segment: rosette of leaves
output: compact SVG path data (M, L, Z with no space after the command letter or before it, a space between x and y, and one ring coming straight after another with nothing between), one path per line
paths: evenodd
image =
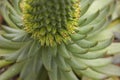
M14 76L19 75L18 80L80 80L84 76L88 77L93 80L98 80L107 78L113 76L120 76L120 67L117 66L111 63L114 57L110 56L120 52L120 43L113 43L114 37L113 31L119 31L119 27L114 25L116 25L119 23L119 19L112 21L111 16L114 10L115 2L114 0L0 0L0 12L8 25L1 24L2 29L0 32L0 68L9 67L0 74L0 80L11 80Z

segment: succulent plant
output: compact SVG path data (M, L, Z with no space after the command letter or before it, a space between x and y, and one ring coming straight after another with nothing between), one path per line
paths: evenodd
M107 78L113 76L120 76L120 67L112 63L113 59L112 55L120 53L120 43L113 42L114 38L113 32L119 32L120 28L118 25L120 22L119 18L113 21L112 17L115 7L115 0L0 0L0 12L5 20L7 24L1 24L2 30L0 30L0 68L5 68L3 67L8 66L8 68L0 74L0 80L11 80L14 76L19 75L18 80L79 80L83 77L87 77L93 80L98 80Z

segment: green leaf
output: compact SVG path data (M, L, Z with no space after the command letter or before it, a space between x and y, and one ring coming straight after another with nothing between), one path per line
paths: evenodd
M110 76L120 76L120 67L115 65L110 64L102 67L92 67L93 69L99 72L106 74Z
M106 51L107 49L107 54L110 55L115 54L119 54L120 52L120 43L112 43L110 46L105 49Z
M85 69L87 70L79 70L77 71L76 69L77 74L81 74L81 73L85 76L90 77L88 78L92 78L92 80L95 80L93 79L98 80L102 80L108 77L106 76L108 75L100 73L93 70L89 68Z
M51 71L52 69L51 70L52 62L52 54L50 54L48 48L42 48L42 61L46 69L46 70Z
M73 54L76 54L74 53L79 54L83 54L88 52L88 50L81 47L77 44L70 44L66 46L69 51Z
M86 59L96 59L102 57L104 57L105 54L107 54L107 50L102 50L98 51L92 51L85 54L74 54L76 57Z
M17 63L8 68L5 72L0 75L0 80L8 80L17 75L21 70L24 63L22 62L18 63Z
M108 65L108 64L112 63L112 57L107 57L109 58L104 58L92 59L87 60L89 59L81 59L77 58L78 61L83 63L87 65L88 66L96 67Z
M71 58L71 54L70 56L69 52L66 47L65 44L60 44L62 45L58 46L58 51L56 52L65 58L70 59Z

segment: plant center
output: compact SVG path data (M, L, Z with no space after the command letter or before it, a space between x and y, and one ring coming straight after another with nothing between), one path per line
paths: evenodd
M71 39L69 35L75 33L76 28L78 25L78 20L80 16L80 9L79 4L80 6L80 1L78 0L23 0L23 8L22 6L23 16L24 30L30 34L32 38L39 41L42 46L53 46L59 44L63 43L61 42L67 43L67 41Z

